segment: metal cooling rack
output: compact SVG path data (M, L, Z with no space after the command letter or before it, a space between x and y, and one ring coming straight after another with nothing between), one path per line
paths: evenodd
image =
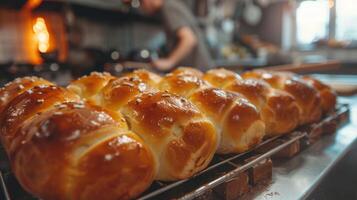
M137 199L144 200L177 199L185 200L197 198L221 184L231 180L240 173L245 171L262 161L272 156L291 144L299 140L305 141L309 141L309 134L313 132L317 129L323 129L323 127L333 123L337 126L342 124L348 120L349 110L349 105L339 104L335 112L325 117L319 122L296 130L288 134L267 139L253 149L240 154L220 155L215 155L209 166L200 173L189 179L173 182L154 181L150 188ZM29 200L36 199L22 189L14 176L11 172L4 150L0 148L0 184L1 194L0 199L9 200ZM262 149L264 149L263 154Z

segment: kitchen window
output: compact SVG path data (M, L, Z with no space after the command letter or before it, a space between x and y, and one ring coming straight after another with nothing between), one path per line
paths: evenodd
M357 1L355 0L303 0L298 3L296 9L296 40L298 45L301 46L307 45L319 40L331 40L346 41L357 40Z
M355 0L336 0L336 39L339 40L357 40L357 1Z
M316 1L305 1L301 2L297 9L296 14L297 38L298 44L309 44L319 39L323 39L328 37L329 13L329 6L328 1L324 0L318 0Z

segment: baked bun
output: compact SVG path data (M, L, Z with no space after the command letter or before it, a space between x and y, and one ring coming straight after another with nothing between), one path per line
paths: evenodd
M265 133L265 124L261 119L258 111L254 105L244 98L237 94L215 88L205 88L207 89L200 90L193 94L189 99L200 108L201 112L206 114L211 120L215 126L217 131L221 131L221 141L217 153L223 154L232 153L240 153L248 150L260 143Z
M186 97L189 97L198 90L211 87L210 85L199 77L194 74L183 72L185 73L181 73L181 68L177 68L179 69L174 71L173 72L168 74L162 78L162 80L159 85L159 89L162 91L168 91L175 94Z
M156 88L161 80L161 77L158 75L154 73L144 69L140 69L124 75L126 77L128 77L141 80L141 81L146 83L148 85L153 88Z
M215 127L217 132L221 135L221 141L217 153L221 153L223 154L244 152L260 142L265 132L265 127L255 106L250 103L240 95L225 91L211 86L194 73L190 73L190 70L180 68L166 75L159 84L161 91L168 91L172 93L186 97L201 110L200 111L210 118Z
M84 76L72 82L67 88L69 90L77 94L83 98L90 101L94 95L96 95L102 88L106 86L108 82L116 78L114 77L108 73L104 73L92 72L89 76Z
M7 107L4 109L0 119L1 132L0 132L3 144L6 150L12 151L13 147L12 144L16 135L17 131L25 120L31 120L42 112L51 108L57 104L64 102L73 101L79 101L78 96L73 93L69 92L62 88L52 85L41 85L28 90L20 94L8 103Z
M36 86L45 85L54 85L51 83L41 78L35 77L25 77L21 78L18 78L11 82L7 83L4 87L0 89L0 115L2 111L7 105L11 100L20 94Z
M255 78L262 79L269 83L273 88L279 89L287 92L292 95L295 99L300 111L300 124L307 124L311 123L316 122L320 120L322 112L321 111L321 99L318 91L303 81L289 73L277 72L271 72L260 70L256 70L252 71L246 72L241 76L246 79L249 78Z
M194 68L188 67L180 67L178 68L171 72L171 73L176 74L188 74L193 75L197 77L202 78L204 74L204 73L199 70L198 70Z
M158 92L158 90L150 86L158 77L149 72L139 71L112 80L96 94L92 98L94 103L109 110L115 111L123 114L127 121L131 130L141 137L154 153L155 160L158 166L158 170L154 179L169 181L188 178L206 167L212 158L216 150L219 139L210 121L199 112L196 107L184 98L175 96L171 94Z
M225 90L236 92L243 95L245 97L257 107L260 112L261 118L265 122L266 128L266 136L272 136L284 134L289 132L296 128L299 123L299 108L296 102L294 97L290 95L290 94L280 90L274 89L268 84L264 81L255 79L248 79L244 80L238 80L224 87Z
M237 80L242 80L242 78L236 73L232 71L224 69L225 68L217 68L219 69L214 69L207 71L202 78L211 84L215 87L219 88L223 88L233 82Z
M281 90L272 88L269 84L262 80L256 79L248 79L244 80L238 75L235 72L224 69L216 69L208 71L203 78L215 87L219 87L225 90L235 92L242 95L255 105L259 111L262 119L266 126L266 136L274 136L284 134L289 132L296 128L299 123L299 113L300 111L294 97L288 93Z
M126 104L137 95L155 90L138 78L128 77L117 78L112 80L96 94L93 98L96 104L104 107L108 109L117 111Z
M208 165L216 150L219 139L211 122L201 114L197 108L184 98L167 93L159 92L147 93L138 96L132 100L122 108L122 112L128 121L130 128L142 138L144 139L145 143L149 145L154 153L156 159L159 164L159 168L156 179L168 181L188 178L202 170Z
M139 137L118 124L114 119L100 108L81 103L64 103L44 112L33 119L25 121L17 132L17 140L22 140L16 146L10 157L14 173L23 187L34 195L43 199L81 199L85 200L96 199L130 199L136 197L151 184L156 166L150 151Z
M326 114L334 111L337 103L337 95L335 91L329 86L316 79L315 79L310 76L303 76L302 79L312 86L317 90L318 90L321 97L321 104L323 113Z
M8 156L14 173L22 187L33 195L42 199L84 199L88 200L95 199L131 199L136 197L149 187L157 170L157 166L151 151L137 135L129 131L124 119L121 115L87 103L83 103L76 94L42 79L36 78L23 78L6 85L1 91L6 97L2 104L2 112L0 116L0 124L1 128L0 137Z

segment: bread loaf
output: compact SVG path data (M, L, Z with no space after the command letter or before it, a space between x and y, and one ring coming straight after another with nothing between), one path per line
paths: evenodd
M44 199L87 199L132 199L144 191L151 183L157 168L152 152L139 137L130 131L120 115L80 101L79 97L70 91L38 78L22 78L8 84L0 91L6 98L1 104L2 109L0 122L1 128L0 137L3 145L7 152L13 171L23 188L35 196Z
M274 136L283 134L291 131L296 128L299 122L299 109L294 97L284 91L272 88L269 84L262 80L254 79L249 79L243 80L240 76L233 72L225 69L214 69L209 71L204 75L204 79L206 80L216 87L220 87L223 89L241 94L256 106L260 113L260 115L266 126L266 136Z
M161 92L149 85L155 85L156 75L143 73L139 71L134 75L130 75L111 80L95 95L88 97L94 103L107 109L123 114L127 121L131 130L141 137L150 148L154 154L155 161L157 162L158 168L155 179L169 181L188 178L205 168L209 163L215 152L218 144L219 138L211 122L190 102L185 98L165 92ZM86 90L86 84L79 80L71 84L68 88L70 89L79 87L81 92ZM86 77L91 79L91 76Z
M244 79L251 78L261 79L267 82L274 88L282 90L292 95L295 99L300 111L300 115L299 124L301 125L311 123L318 121L321 117L322 112L321 101L320 95L317 90L298 77L294 76L290 73L278 72L271 72L260 70L255 70L243 73L242 76Z
M310 76L303 76L302 79L304 80L313 87L319 92L321 99L321 104L323 113L326 114L334 111L337 101L337 96L336 92L332 90L332 88L318 80L313 78Z
M206 168L215 153L223 154L244 152L259 144L264 136L274 136L286 133L301 125L318 121L322 115L334 111L336 103L336 94L325 84L308 76L301 77L292 73L257 70L245 73L241 76L231 71L223 69L215 69L204 73L184 66L162 77L145 70L138 70L118 78L106 73L94 73L74 81L65 89L43 79L35 77L18 78L0 89L0 140L8 155L13 172L24 189L39 198L65 200L69 199L92 200L132 199L137 197L149 187L154 180L172 181L189 178Z
M195 105L196 105L200 112L209 117L215 128L221 137L220 143L217 152L222 154L243 152L260 143L261 140L264 135L264 125L256 108L247 100L243 98L240 95L212 87L206 82L200 78L204 75L201 72L194 69L185 67L186 68L179 68L163 77L156 87L162 91L167 91L171 93L185 97ZM136 71L129 76L135 77ZM147 72L145 73L149 74L152 72Z

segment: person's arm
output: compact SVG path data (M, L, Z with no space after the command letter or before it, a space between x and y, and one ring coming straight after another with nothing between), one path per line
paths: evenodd
M154 61L153 62L153 66L162 71L166 71L171 69L191 52L197 44L197 40L198 40L192 29L188 27L182 27L177 30L176 35L178 42L175 48L170 54L167 58L161 59Z

